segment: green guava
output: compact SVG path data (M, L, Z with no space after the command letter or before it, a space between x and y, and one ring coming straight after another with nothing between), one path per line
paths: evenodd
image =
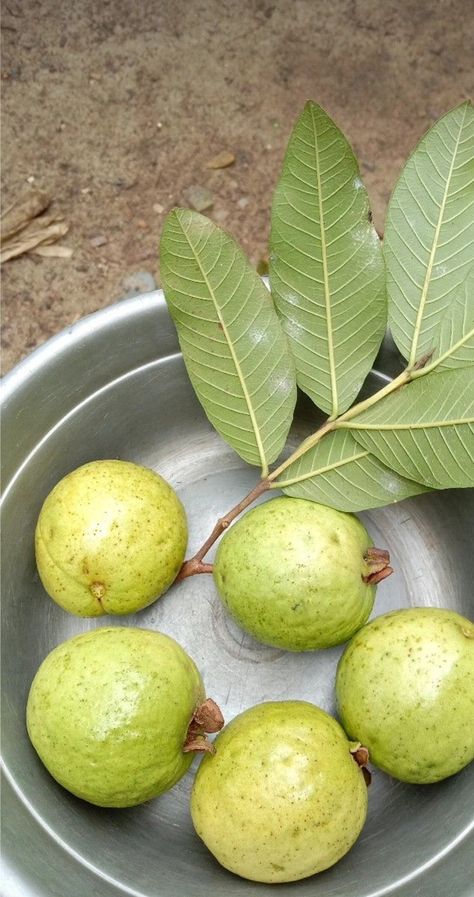
M80 616L97 616L105 614L128 614L144 608L162 594L173 582L183 562L187 541L187 523L183 506L172 488L154 471L130 462L111 460L99 460L83 465L66 476L56 485L45 500L38 519L35 536L36 558L40 578L48 594L64 609Z
M439 781L459 771L474 758L474 624L456 612L435 607L414 607L384 614L363 628L348 645L339 662L336 681L338 708L341 721L349 737L361 739L368 748L373 763L395 778L408 782L422 784Z
M187 771L195 750L212 750L212 745L204 735L204 731L216 731L224 724L219 710L212 700L206 701L202 679L194 663L179 644L166 635L145 629L118 627L96 629L68 640L53 650L42 663L32 683L27 704L27 729L32 744L51 775L65 788L77 796L96 805L110 807L132 806L153 798L172 787Z
M301 701L285 701L260 704L242 713L228 724L215 741L216 754L203 759L196 775L191 795L191 813L196 832L219 862L227 869L247 879L268 883L296 881L326 869L338 861L354 844L365 822L367 811L367 786L362 765L367 759L367 752L357 744L351 744L337 721L314 705Z
M350 638L367 620L372 609L376 590L375 583L390 572L388 552L376 549L362 523L355 516L307 500L283 497L264 503L244 515L224 536L218 549L213 571L216 586L225 606L240 626L261 642L293 651L304 651L336 645Z

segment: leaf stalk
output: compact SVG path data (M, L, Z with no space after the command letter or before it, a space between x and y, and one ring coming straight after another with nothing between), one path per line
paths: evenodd
M234 519L238 516L261 495L269 489L269 480L264 478L233 508L217 521L211 533L196 554L191 558L184 562L178 575L176 580L181 580L193 575L200 573L208 573L212 572L212 565L202 563L203 559L213 545Z

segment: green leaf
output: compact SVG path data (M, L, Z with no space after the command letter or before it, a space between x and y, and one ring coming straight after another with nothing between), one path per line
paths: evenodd
M248 464L261 465L263 477L268 473L268 465L281 453L292 420L296 397L294 365L285 337L267 289L234 240L205 217L195 212L177 209L167 217L160 244L161 275L166 299L175 324L188 373L197 395L210 421L218 432Z
M436 366L436 372L445 369L474 365L474 265L470 270L466 279L454 297L448 310L441 323L438 342L432 364Z
M272 294L290 342L296 365L298 384L322 410L335 417L351 405L370 369L384 334L386 323L386 309L383 260L380 240L372 224L368 200L354 155L344 136L324 111L312 102L307 104L292 133L285 158L282 175L274 194L270 243L270 278Z
M407 162L390 200L383 244L387 271L387 288L389 303L389 324L394 340L411 367L436 346L442 321L460 284L465 278L474 256L474 111L471 103L465 102L440 119L423 138Z
M458 368L420 377L388 396L350 421L338 423L337 427L350 427L353 435L360 445L374 454L386 465L402 475L435 488L466 487L474 485L474 378L472 368Z
M339 430L328 434L318 443L287 468L276 482L275 487L281 488L284 493L294 497L310 499L333 507L340 510L354 512L387 505L426 491L425 487L401 476L389 469L374 456L356 442L349 430Z

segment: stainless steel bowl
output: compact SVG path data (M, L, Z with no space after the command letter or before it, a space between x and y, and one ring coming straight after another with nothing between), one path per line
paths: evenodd
M201 669L209 694L219 702L228 721L242 709L263 700L301 698L334 712L334 676L340 648L300 655L262 646L241 632L223 611L210 577L202 575L182 582L149 608L130 618L80 620L65 613L46 596L39 581L34 561L33 532L41 504L50 489L64 474L86 461L101 458L131 459L156 469L175 486L188 510L191 552L202 542L218 516L234 505L255 483L259 473L244 464L212 430L191 389L162 295L157 292L122 302L86 318L48 342L5 378L3 400L4 534L3 569L3 733L5 770L3 851L6 868L6 895L49 897L115 897L122 894L150 897L242 897L268 894L268 886L247 882L221 869L194 834L187 806L193 770L171 792L139 808L115 811L99 809L75 799L51 779L28 742L24 720L25 704L32 677L46 654L61 641L81 631L111 623L158 628L179 640ZM377 770L370 790L369 817L361 838L347 856L331 870L297 884L278 886L278 895L361 897L452 897L472 897L472 832L474 767L438 785L416 787L398 783ZM448 491L423 496L361 515L378 545L389 547L396 573L379 587L375 613L412 604L439 605L472 614L474 500L472 492ZM400 359L387 341L365 388L372 390L396 370ZM318 416L307 400L301 398L291 438L294 443L315 426Z

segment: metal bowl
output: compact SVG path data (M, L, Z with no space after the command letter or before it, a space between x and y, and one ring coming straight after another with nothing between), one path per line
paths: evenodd
M340 648L297 655L261 645L240 631L223 610L210 576L196 576L177 585L151 607L132 617L82 620L65 613L48 598L39 581L34 561L33 532L42 501L56 482L71 469L98 457L130 459L156 469L177 489L187 509L190 531L189 555L204 540L218 516L232 507L255 483L259 473L242 462L211 428L188 381L174 330L160 292L121 302L86 318L44 345L5 378L3 403L4 467L3 633L4 851L7 895L116 897L122 894L150 897L242 897L268 894L268 886L245 881L221 869L194 833L187 805L195 766L176 787L159 799L130 810L100 810L71 796L48 775L28 741L24 720L27 691L40 662L55 645L78 632L108 624L152 627L173 635L194 658L204 677L208 693L218 701L227 719L255 703L271 699L305 698L334 713L334 676ZM347 856L331 870L299 883L278 886L278 895L376 897L383 895L439 897L473 895L468 834L473 813L473 767L438 785L419 787L402 784L376 770L370 790L369 816L361 838ZM361 515L379 547L389 547L396 573L379 587L374 614L415 603L450 607L467 616L472 611L472 557L474 509L473 493L450 491L429 494ZM399 357L387 340L364 389L373 390L398 369ZM317 414L309 402L301 397L290 441L295 443L317 425Z

